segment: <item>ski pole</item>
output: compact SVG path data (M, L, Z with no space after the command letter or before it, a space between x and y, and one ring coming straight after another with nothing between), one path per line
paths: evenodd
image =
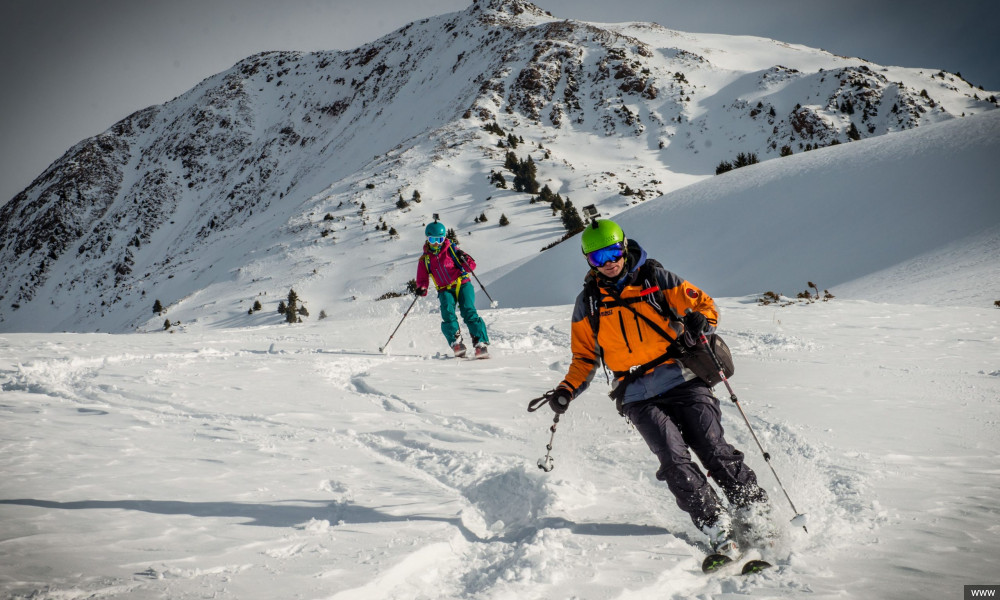
M485 287L476 275L474 271L470 271L470 272L479 284L481 288L486 295L489 300L490 300L490 304L491 308L496 308L499 304L491 298L489 294Z
M545 456L537 461L538 468L546 472L553 470L554 466L551 452L555 434L560 417L560 413L555 413L552 425L549 428L551 432L550 439L546 447L547 452ZM528 412L533 412L550 401L554 395L554 391L549 391L541 397L534 399L529 403Z
M554 468L553 460L551 456L552 445L558 422L559 422L560 414L555 414L553 422L550 428L551 433L549 442L546 446L547 451L545 456L537 461L537 465L542 471L549 472Z
M384 351L393 338L393 337L400 327L410 311L416 303L420 296L415 296L413 301L409 307L408 307L399 323L393 331L389 338L385 344L379 348L380 353Z
M719 375L729 392L731 401L735 404L748 428L756 444L760 450L775 479L794 512L795 516L792 520L793 523L801 524L805 532L808 533L805 523L805 515L798 511L770 461L770 454L765 451L752 426L724 372L724 368L712 349L704 332L699 332L699 342L704 345L719 372Z

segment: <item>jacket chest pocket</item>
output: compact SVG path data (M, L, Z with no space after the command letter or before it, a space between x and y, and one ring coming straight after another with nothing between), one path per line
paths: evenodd
M638 349L633 346L644 342L644 330L646 326L641 321L640 317L630 311L622 309L615 309L612 314L604 318L611 322L607 324L612 326L616 331L616 337L620 337L621 343L627 352L632 353ZM607 347L608 345L606 341L601 347Z

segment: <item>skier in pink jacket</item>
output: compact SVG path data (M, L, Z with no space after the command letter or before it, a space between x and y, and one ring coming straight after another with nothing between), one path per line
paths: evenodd
M475 293L469 274L477 268L474 259L449 240L445 226L437 220L425 227L427 240L423 248L423 253L418 263L416 281L418 295L426 296L431 277L437 290L442 319L441 330L451 346L456 357L465 357L467 350L462 337L456 313L457 307L471 335L476 358L488 358L488 347L489 341L485 324L475 309Z

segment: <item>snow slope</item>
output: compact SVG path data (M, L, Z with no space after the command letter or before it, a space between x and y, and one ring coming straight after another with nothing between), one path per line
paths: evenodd
M527 403L562 379L570 357L568 296L555 296L548 306L528 306L529 295L576 287L583 269L573 239L487 284L505 308L482 311L493 340L491 361L463 361L447 357L432 299L419 300L384 354L378 352L411 301L401 297L295 325L226 326L224 320L122 335L14 333L0 335L0 596L6 599L135 598L479 599L810 598L849 600L958 597L964 584L994 582L1000 545L996 442L1000 427L1000 312L991 306L996 283L995 174L967 163L995 153L996 117L986 116L783 159L781 178L768 164L744 168L622 214L621 222L664 262L720 299L721 329L737 359L734 389L797 508L808 515L809 534L787 524L781 542L763 551L778 567L751 577L703 576L698 569L705 542L653 475L657 465L640 438L615 412L599 379L560 422L553 442L554 471L535 469L549 439L550 414L525 412ZM730 276L748 270L747 285L790 285L850 279L830 302L759 305L753 295L730 293L716 263L682 253L705 233L687 228L718 225L721 206L756 220L725 231ZM725 428L771 493L780 523L793 515L738 412L720 388ZM310 248L290 247L288 254L310 265ZM802 230L823 228L828 233L802 242ZM677 228L661 240L651 234L663 225ZM885 211L900 217L891 222L875 219ZM882 247L860 234L877 231Z
M717 296L736 296L773 291L793 296L812 281L822 288L857 298L908 303L924 295L915 286L937 288L943 295L936 302L986 307L1000 297L1000 179L994 165L1000 146L1000 114L992 112L923 128L831 147L739 169L677 190L652 203L642 204L615 217L629 237L639 241L650 255ZM508 306L541 306L572 302L582 285L580 245L574 238L489 285L491 292ZM558 268L567 261L579 267L570 269ZM852 286L851 281L865 278L862 284Z
M490 361L462 361L443 356L435 314L411 314L385 356L375 351L398 321L388 317L181 334L15 334L0 336L0 408L3 412L0 502L0 597L11 599L122 598L502 599L721 598L873 598L960 597L963 584L991 582L1000 545L996 477L1000 464L995 445L1000 425L1000 327L995 309L871 303L852 299L764 308L748 297L721 300L724 333L738 358L733 385L793 502L809 517L809 534L787 525L783 542L765 552L778 568L752 577L703 576L698 567L707 546L653 474L657 465L640 438L615 412L600 383L578 400L560 423L553 442L554 470L547 474L534 468L549 439L550 412L526 413L526 402L559 382L569 358L568 306L483 311L495 343ZM734 407L723 395L724 424L771 494L781 523L793 516Z

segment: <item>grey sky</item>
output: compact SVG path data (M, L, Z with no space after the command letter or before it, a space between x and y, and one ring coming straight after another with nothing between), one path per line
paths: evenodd
M74 143L100 132L136 110L173 99L212 74L225 70L241 59L264 50L352 49L418 19L465 9L472 0L170 0L6 0L0 4L0 82L0 205L11 199ZM859 0L539 0L534 3L560 18L599 22L650 21L681 31L757 35L810 46L883 64L957 71L975 85L1000 92L1000 60L996 51L1000 33L1000 3L995 0L912 0L908 2Z

